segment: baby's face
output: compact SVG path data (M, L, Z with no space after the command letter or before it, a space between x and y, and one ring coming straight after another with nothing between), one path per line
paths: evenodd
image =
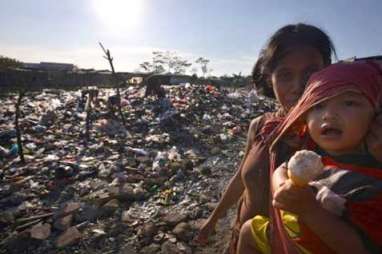
M330 154L336 155L355 152L359 151L363 141L368 131L369 126L374 116L374 109L366 97L361 94L354 92L347 92L320 103L313 108L306 114L306 121L311 138L323 149Z

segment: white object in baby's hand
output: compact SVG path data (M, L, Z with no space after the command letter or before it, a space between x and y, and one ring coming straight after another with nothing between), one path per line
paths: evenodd
M290 159L287 166L288 168L288 175L294 184L298 186L305 186L322 172L324 167L320 156L316 153L312 151L304 150L300 150L293 155Z

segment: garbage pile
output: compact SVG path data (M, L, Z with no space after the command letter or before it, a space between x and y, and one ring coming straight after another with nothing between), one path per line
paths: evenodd
M144 98L142 88L132 87L122 90L122 106L127 126L122 125L117 113L108 111L107 98L115 93L110 89L99 90L99 97L90 112L86 111L84 98L79 91L46 90L40 93L28 93L22 101L20 122L26 164L21 164L17 154L16 132L14 126L16 95L3 96L0 100L0 202L0 253L197 253L202 249L191 242L199 226L215 206L227 181L237 168L245 145L247 129L251 119L274 108L273 101L262 98L248 102L246 92L230 91L209 86L185 84L177 86L165 86L167 97L160 99L150 97ZM84 136L86 117L91 119L89 138Z

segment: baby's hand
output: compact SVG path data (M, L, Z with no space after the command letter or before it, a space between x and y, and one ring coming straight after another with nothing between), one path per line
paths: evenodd
M276 190L273 196L273 201L272 203L274 207L300 215L305 215L316 209L319 205L315 198L313 191L309 186L301 187L294 185L291 180L288 179Z

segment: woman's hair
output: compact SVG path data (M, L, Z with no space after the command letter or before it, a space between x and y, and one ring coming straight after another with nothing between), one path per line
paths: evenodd
M257 61L252 72L252 78L255 85L259 92L264 95L270 97L275 98L270 79L270 75L282 58L286 56L293 48L301 46L304 47L311 47L317 49L322 56L324 65L329 65L331 62L331 58L332 54L336 57L335 49L329 36L320 29L314 26L301 23L288 25L281 28L272 35L265 47L261 50Z

